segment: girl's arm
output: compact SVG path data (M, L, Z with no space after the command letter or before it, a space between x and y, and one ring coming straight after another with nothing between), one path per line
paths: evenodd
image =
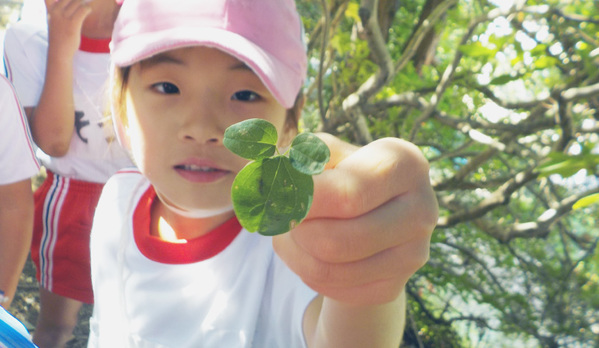
M330 168L314 178L314 197L312 207L306 219L290 232L273 238L273 246L280 257L306 284L321 295L309 305L304 317L304 331L309 347L398 347L402 337L405 319L405 286L409 278L428 261L431 235L438 217L438 206L430 182L427 162L416 146L398 139L382 139L358 149L331 136L322 135L331 152Z
M321 295L311 303L306 312L304 319L304 330L309 347L389 347L396 348L400 345L404 332L406 305L405 292L402 292L397 299L387 304L367 306L357 306L349 305L330 299L323 299Z
M75 124L75 110L73 96L73 63L74 55L80 45L81 28L83 21L90 11L89 6L78 0L48 0L48 49L45 80L39 102L35 108L24 108L28 116L33 138L36 144L46 153L51 156L58 157L65 155L68 151Z

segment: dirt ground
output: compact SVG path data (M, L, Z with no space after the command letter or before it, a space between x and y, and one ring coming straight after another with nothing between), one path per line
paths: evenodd
M38 284L35 278L35 267L29 258L21 275L16 295L8 311L23 323L32 334L35 329L35 325L39 311L39 301ZM73 337L67 344L66 348L82 348L87 346L87 339L89 332L89 318L93 309L91 305L84 305L79 316L79 323L73 333Z

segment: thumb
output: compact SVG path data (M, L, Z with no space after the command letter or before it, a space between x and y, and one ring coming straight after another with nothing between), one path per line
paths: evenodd
M306 219L321 217L328 217L330 211L335 209L330 204L334 205L338 198L339 193L344 190L339 188L348 186L345 180L352 180L348 175L343 175L344 169L337 166L357 151L359 147L344 141L328 133L317 133L316 135L326 144L330 152L330 158L325 167L325 171L322 173L313 177L314 181L314 195L312 205Z
M344 142L332 136L319 136L328 145L331 152L331 159L325 171L318 175L314 176L314 193L312 205L307 218L317 218L321 217L336 218L351 218L364 214L396 197L416 189L424 185L429 185L428 170L428 164L416 146L400 139L388 138L380 139L360 148Z
M330 157L329 161L325 167L325 170L335 168L342 160L350 155L358 149L358 147L347 142L343 141L332 135L327 133L319 133L315 135L317 135L328 147L330 151Z

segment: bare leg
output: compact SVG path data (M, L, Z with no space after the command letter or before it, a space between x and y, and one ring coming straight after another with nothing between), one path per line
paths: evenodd
M62 348L70 338L78 320L78 313L82 305L79 301L61 296L50 292L46 289L40 288L40 311L36 327L33 336L33 342L41 348Z

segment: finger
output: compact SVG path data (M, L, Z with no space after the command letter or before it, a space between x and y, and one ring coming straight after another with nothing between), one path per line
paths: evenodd
M429 253L429 241L425 238L411 241L404 244L387 249L363 260L345 263L331 263L320 260L307 253L295 244L293 240L286 235L281 235L282 238L273 238L273 246L277 253L290 269L300 277L306 284L314 289L318 287L319 291L329 288L332 292L336 289L358 287L388 279L408 279L416 270L424 265L428 259Z
M66 18L70 18L82 23L85 18L91 11L91 6L87 2L80 0L71 0L67 2L64 12Z
M79 0L46 0L46 7L48 11L52 10L55 11L59 11L64 12L66 8L73 5L75 3L80 3L83 1Z
M388 248L420 238L430 238L437 219L437 205L433 192L424 189L392 199L371 212L349 219L332 219L322 218L306 220L288 233L297 245L312 256L322 261L333 263L351 262L367 258Z
M54 0L45 0L45 4L47 12L49 12L52 7L55 6L56 1Z
M332 168L314 177L314 194L312 206L307 218L328 217L346 218L358 216L371 210L398 196L424 185L431 186L428 174L428 163L417 147L407 142L397 139L386 138L378 140L354 151L351 146L344 145L339 141L332 141L328 143L334 160Z
M330 151L330 158L325 168L328 169L334 168L341 160L348 156L355 151L360 148L347 142L343 141L332 135L327 133L318 133L317 136L326 144Z

